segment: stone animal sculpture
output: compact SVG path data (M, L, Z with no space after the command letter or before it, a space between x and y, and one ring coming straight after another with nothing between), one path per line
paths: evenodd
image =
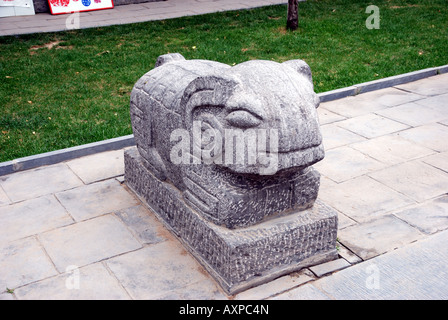
M231 229L250 226L273 217L310 208L317 197L320 175L310 166L325 157L316 109L320 100L314 92L310 68L303 60L293 60L282 63L258 60L245 62L231 67L218 62L203 60L186 60L181 54L167 54L159 57L154 68L138 80L131 94L131 118L136 144L145 167L161 181L169 182L182 192L185 202L209 221ZM209 154L208 164L195 158L195 148L200 151L196 155ZM249 157L249 148L256 146L253 159ZM179 145L191 147L187 151L178 149ZM237 149L238 142L244 142L244 148ZM248 133L255 134L255 140L251 140L252 136ZM199 141L195 134L202 135ZM188 133L176 135L172 132ZM238 159L239 153L243 152L243 156ZM227 132L238 133L232 136ZM214 151L209 152L211 144Z

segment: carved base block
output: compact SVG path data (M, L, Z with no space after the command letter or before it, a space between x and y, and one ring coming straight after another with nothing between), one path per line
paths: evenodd
M263 283L285 274L298 270L302 268L331 260L337 257L336 245L337 227L337 213L318 199L310 209L274 218L246 228L230 229L216 225L204 219L194 210L185 203L182 193L170 183L160 181L143 165L142 160L136 148L131 148L125 151L125 179L127 184L149 207L180 240L217 281L228 294L234 294L253 286Z

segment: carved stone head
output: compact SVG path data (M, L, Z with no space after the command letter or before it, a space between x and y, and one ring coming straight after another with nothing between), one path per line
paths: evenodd
M248 226L273 216L307 208L313 205L319 186L319 174L309 166L325 157L316 109L320 101L314 92L310 68L303 60L293 60L282 63L257 60L245 62L232 67L221 63L203 60L186 60L179 54L170 54L159 57L155 68L143 76L136 84L131 95L131 118L137 145L146 167L159 179L169 181L182 192L186 202L207 219L217 224L231 228Z

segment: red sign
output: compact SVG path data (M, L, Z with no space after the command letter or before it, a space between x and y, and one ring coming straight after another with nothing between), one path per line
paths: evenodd
M113 0L48 0L49 2L50 10L52 14L60 14L78 12L98 10L107 9L111 9L114 7Z

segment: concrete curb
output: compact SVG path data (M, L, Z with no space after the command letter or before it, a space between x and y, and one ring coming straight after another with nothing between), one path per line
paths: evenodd
M17 172L35 168L42 166L54 164L73 159L102 152L116 150L135 145L134 136L131 135L121 137L102 141L69 148L31 156L13 160L11 161L0 163L0 176L2 176Z
M11 174L17 172L31 169L46 165L50 165L77 158L102 152L116 150L135 145L134 136L130 135L121 137L69 148L22 158L6 162L0 163L0 176ZM418 80L439 74L448 73L448 65L425 69L404 74L359 84L318 94L322 102L330 101L367 92L381 89Z
M399 75L363 83L344 88L334 90L318 94L320 98L321 102L325 102L339 99L350 96L355 96L355 95L394 86L414 81L444 73L448 73L448 65L442 66L420 70Z

